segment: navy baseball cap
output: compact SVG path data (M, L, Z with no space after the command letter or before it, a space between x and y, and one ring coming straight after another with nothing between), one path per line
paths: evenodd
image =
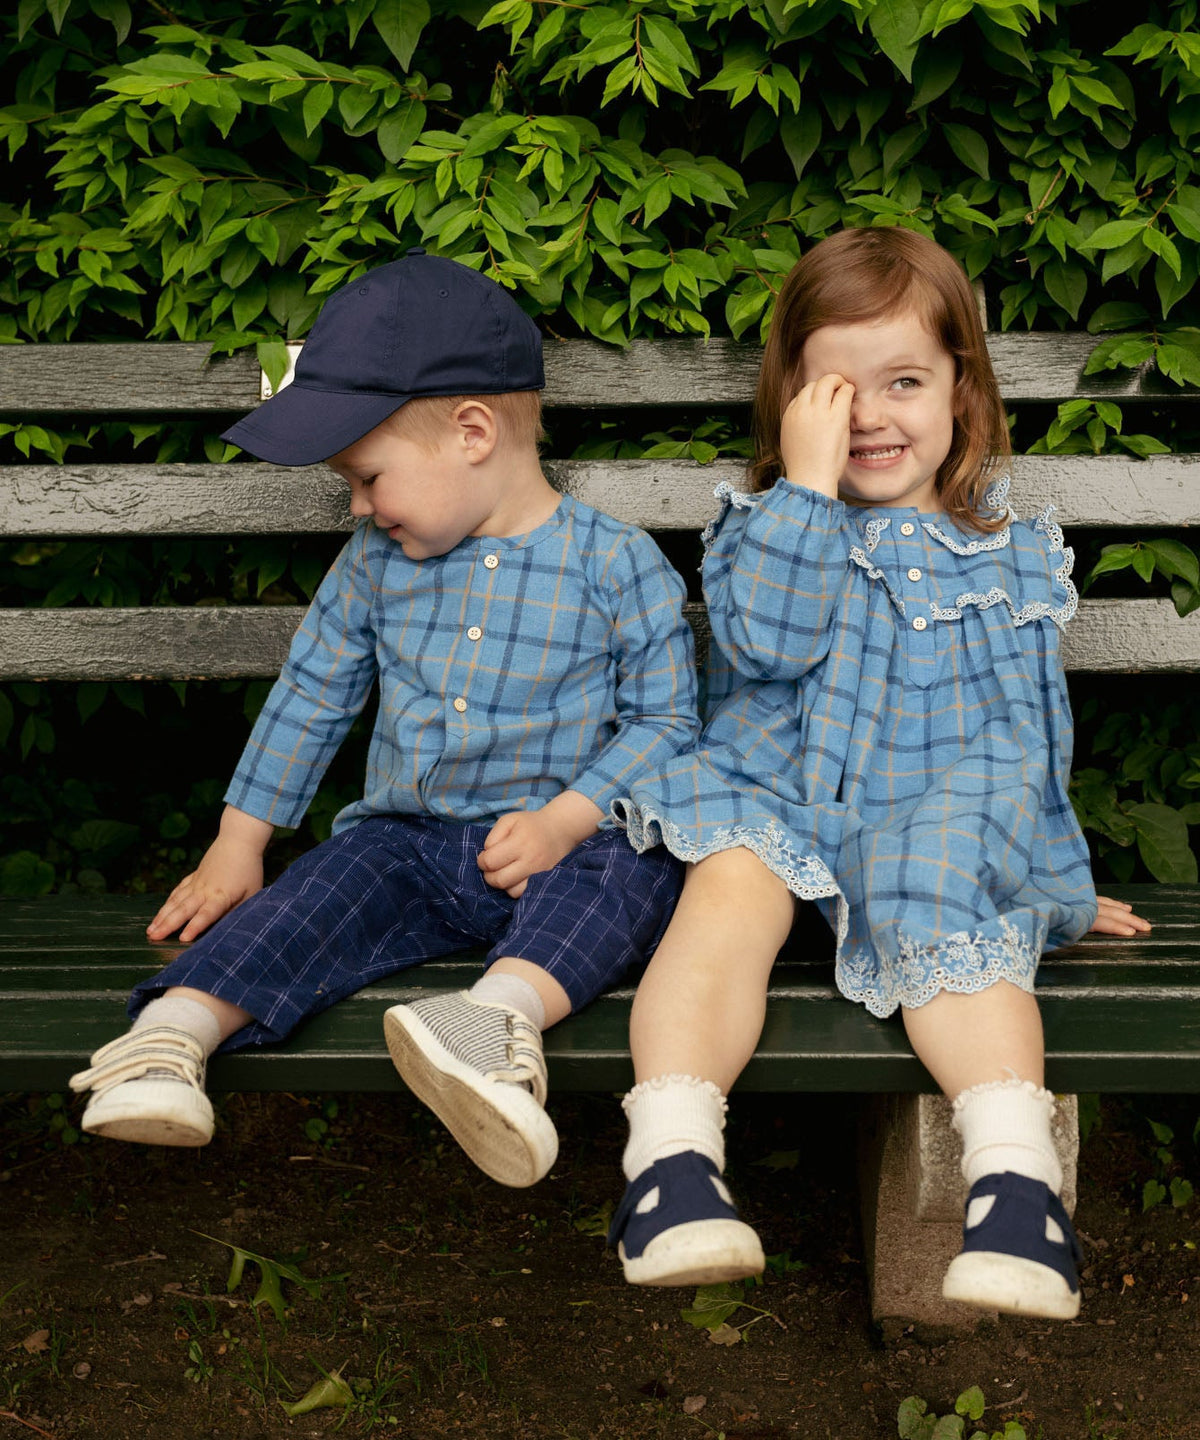
M307 465L326 459L360 439L410 399L420 396L501 393L545 388L541 336L535 324L498 284L459 262L429 255L417 246L400 259L366 273L333 294L322 309L300 353L292 382L221 436L264 460L283 465Z

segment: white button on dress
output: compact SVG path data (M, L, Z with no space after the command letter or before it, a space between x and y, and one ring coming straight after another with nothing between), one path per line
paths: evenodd
M912 628L918 632L923 631L927 628L928 621L923 617L919 616L912 621Z
M473 641L478 641L482 635L482 629L478 626L470 626L466 633L469 639Z
M497 568L499 561L499 557L493 553L489 553L483 557L483 563L489 570Z
M460 713L465 712L467 708L467 703L465 699L460 696L453 701L453 708Z
M900 526L900 533L905 536L909 536L913 535L915 531L915 525L911 522L903 522Z
M915 582L920 580L922 577L922 571L916 567L912 567L907 572L907 578L911 581Z

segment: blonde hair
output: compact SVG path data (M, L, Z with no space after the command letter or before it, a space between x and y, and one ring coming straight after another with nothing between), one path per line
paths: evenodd
M933 240L902 227L845 229L821 241L797 262L785 279L779 295L759 375L753 414L754 457L746 472L751 491L767 490L782 471L780 433L783 411L799 391L803 345L811 334L825 326L870 322L899 313L912 313L955 363L953 434L950 449L936 476L936 488L945 513L964 526L986 534L1003 526L1007 516L988 512L985 493L1012 454L1004 409L970 283L958 262Z
M519 447L537 447L544 438L542 423L542 395L540 391L514 391L490 394L414 397L392 414L386 423L398 434L427 450L434 450L444 437L451 416L461 404L473 402L487 406L496 416L503 443Z

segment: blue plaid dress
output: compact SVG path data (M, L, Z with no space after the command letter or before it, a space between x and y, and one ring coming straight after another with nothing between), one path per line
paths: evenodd
M986 536L960 529L945 517L899 508L852 508L782 479L761 496L718 488L723 510L706 534L705 587L714 639L709 718L700 747L638 783L613 808L639 849L661 842L688 862L737 846L751 849L798 897L817 901L836 934L838 989L879 1016L921 1005L943 990L967 994L1005 979L1030 992L1042 950L1074 941L1091 926L1097 908L1086 846L1067 796L1073 731L1060 655L1061 630L1078 605L1070 574L1074 557L1048 512ZM991 505L1005 510L1006 481L988 495Z

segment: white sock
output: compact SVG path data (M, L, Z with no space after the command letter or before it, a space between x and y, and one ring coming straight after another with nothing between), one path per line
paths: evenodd
M519 1012L540 1031L545 1030L545 1008L537 990L527 981L515 975L490 970L474 984L468 993L470 997L475 1000L501 1004Z
M150 1025L165 1025L184 1031L195 1039L203 1048L206 1056L211 1055L221 1042L220 1027L216 1016L201 1003L186 997L169 997L163 996L149 1002L136 1016L131 1028L135 1030Z
M1045 1183L1056 1196L1062 1190L1063 1176L1050 1129L1055 1105L1053 1093L1028 1081L1009 1080L980 1085L961 1092L952 1102L952 1122L963 1140L962 1172L970 1188L984 1176L1011 1171ZM987 1196L969 1202L966 1219L968 1227L978 1224L990 1211L995 1197ZM1047 1218L1047 1238L1062 1240L1062 1231L1053 1220Z
M630 1133L623 1157L623 1169L627 1180L633 1180L657 1160L688 1151L696 1151L712 1160L719 1172L723 1172L725 1159L723 1133L728 1102L716 1083L690 1076L674 1074L654 1077L635 1086L621 1103L629 1121Z

